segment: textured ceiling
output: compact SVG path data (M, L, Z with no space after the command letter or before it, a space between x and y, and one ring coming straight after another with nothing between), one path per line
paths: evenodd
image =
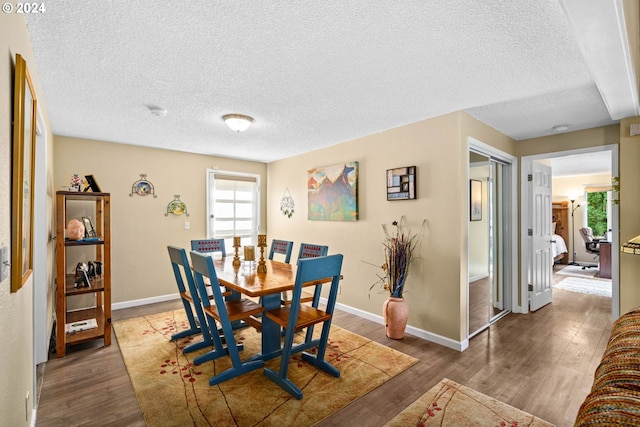
M570 131L615 123L619 118L612 119L594 76L593 65L582 55L585 50L571 18L571 0L459 0L443 1L413 0L292 2L279 0L257 1L84 1L58 0L47 4L46 13L26 16L38 69L54 134L268 162L463 109L483 122L518 140L551 134L553 125L568 124ZM243 113L256 118L250 130L238 135L227 128L220 117L227 113ZM149 107L160 107L168 112L163 118L150 113Z

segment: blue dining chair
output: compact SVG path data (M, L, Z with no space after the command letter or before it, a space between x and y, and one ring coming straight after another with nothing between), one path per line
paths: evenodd
M284 255L284 262L289 264L291 258L293 246L293 241L290 241L273 239L272 241L268 258L273 261L275 254L280 254Z
M171 336L171 340L175 340L197 334L201 333L203 337L202 341L190 344L184 347L183 353L187 353L213 345L212 340L207 328L202 326L206 322L197 290L190 267L185 249L170 245L167 247L175 278L181 299L189 324L189 329L176 333Z
M298 260L302 259L309 258L324 256L328 255L328 246L320 245L305 243L301 243L298 253Z
M336 377L340 377L340 371L325 360L329 334L337 297L343 259L342 253L329 256L301 259L298 264L291 305L266 311L264 315L285 329L285 337L282 346L282 353L278 372L268 368L264 368L265 375L285 390L298 399L302 398L302 392L287 376L291 356L302 351L302 359ZM326 307L320 311L318 301L314 301L311 305L300 303L303 287L314 287L318 289L325 285L330 286ZM320 337L314 340L308 333L305 341L298 344L294 343L295 332L304 328L309 328L318 323L323 325ZM318 346L316 354L312 354L304 351Z
M242 361L239 355L239 350L233 332L232 321L248 320L254 316L262 313L263 309L260 305L248 299L225 300L221 290L213 262L211 257L193 250L190 255L196 285L201 298L208 328L214 343L214 348L208 355L207 360L212 360L227 355L231 358L232 367L211 377L209 381L209 385L215 385L227 380L262 367L265 363L262 359ZM209 301L204 278L208 279L212 285L214 305ZM220 324L224 335L226 347L223 344L216 322Z
M298 261L302 259L324 256L328 255L328 246L324 245L320 245L305 243L301 243L298 253ZM304 304L304 302L310 302L314 300L315 296L305 292L302 296L301 300ZM291 303L291 299L289 297L289 292L283 292L282 299L282 304L287 305ZM313 333L313 328L309 328L309 333ZM317 297L319 300L319 291Z
M226 257L226 250L225 243L224 239L218 238L210 239L191 240L191 250L201 252L220 252L222 255L222 257Z

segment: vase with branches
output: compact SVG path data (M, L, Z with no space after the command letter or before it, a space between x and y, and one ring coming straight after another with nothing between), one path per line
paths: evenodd
M388 292L390 297L402 298L404 293L406 281L409 275L410 268L412 261L416 258L418 246L426 220L424 220L419 231L415 232L405 225L405 216L402 216L400 221L392 221L392 228L388 228L387 224L383 224L384 238L383 244L384 252L384 262L381 266L382 272L377 274L378 280L370 287L369 292L377 287L381 287L383 291Z
M401 216L400 221L392 221L392 228L382 225L385 237L383 244L385 261L381 267L382 272L377 274L378 280L369 288L370 293L376 287L381 287L383 291L388 292L389 298L383 303L383 315L387 336L396 339L403 338L408 316L408 306L404 299L404 292L412 261L416 260L418 245L427 220L423 221L419 231L412 231L405 223L405 217Z

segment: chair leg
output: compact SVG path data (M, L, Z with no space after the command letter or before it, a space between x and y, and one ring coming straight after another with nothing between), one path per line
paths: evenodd
M209 335L212 339L213 347L214 347L211 351L195 357L193 360L194 365L199 365L205 362L213 360L217 358L228 354L228 349L223 345L221 336L218 331L217 326L215 320L207 317L207 327L209 331L214 331Z
M187 337L193 335L200 333L202 329L198 325L194 317L189 301L182 299L183 306L186 314L189 325L189 329L176 333L171 336L171 340L174 340Z
M292 382L287 378L287 374L291 356L294 334L294 330L287 330L283 344L279 370L278 372L268 368L264 368L264 374L283 389L292 395L298 400L302 398L302 391Z
M340 377L340 371L324 359L328 342L328 338L331 321L330 321L325 322L323 326L319 343L317 354L315 355L305 352L301 355L304 360L311 364L335 377Z
M264 366L264 361L260 359L256 360L242 362L240 358L239 352L233 333L233 328L229 321L229 323L222 322L222 327L226 342L226 353L230 356L232 363L232 367L221 373L214 376L209 379L209 384L212 386L245 373L255 370Z

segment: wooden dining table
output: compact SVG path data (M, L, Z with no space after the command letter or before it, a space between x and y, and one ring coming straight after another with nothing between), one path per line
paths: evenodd
M239 298L243 295L260 298L265 311L281 307L281 295L283 291L289 291L294 288L295 278L295 269L289 264L272 260L265 260L267 273L257 273L257 262L244 262L238 266L233 266L233 256L213 259L219 283L232 292L230 299ZM265 361L281 355L281 331L280 326L263 315L261 319L262 342L261 353L250 358L261 358Z

